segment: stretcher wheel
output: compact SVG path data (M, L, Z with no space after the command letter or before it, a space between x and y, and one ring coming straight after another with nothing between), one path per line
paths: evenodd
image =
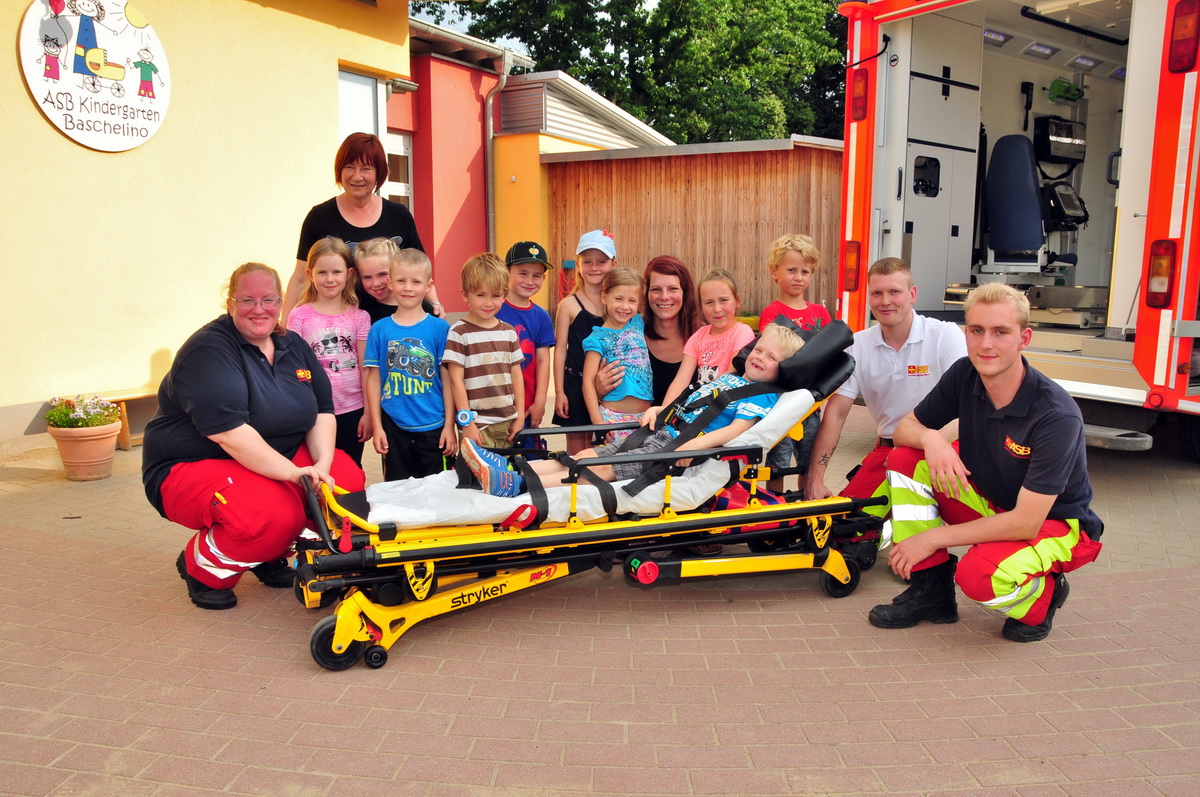
M362 641L353 641L341 653L333 651L333 642L337 620L336 615L322 618L314 627L310 640L310 652L316 662L328 670L338 671L350 668L363 657L366 644Z
M853 544L851 548L851 556L859 565L860 569L864 572L870 569L875 565L878 553L878 545L877 540L872 539L867 541Z
M860 582L861 572L859 565L853 558L846 558L845 563L850 577L849 582L844 584L827 572L823 571L819 574L819 582L821 587L830 597L837 598L847 597L855 591Z
M367 648L364 655L364 662L370 669L378 669L382 667L386 664L388 656L387 649L380 645L376 644Z

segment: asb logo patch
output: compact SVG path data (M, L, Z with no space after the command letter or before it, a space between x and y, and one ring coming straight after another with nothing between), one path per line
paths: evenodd
M1011 437L1006 436L1004 446L1014 456L1020 458L1029 458L1031 451L1030 447L1021 445L1012 440Z
M311 371L307 369L296 369L295 373L299 382L311 382L312 376Z
M907 369L908 376L924 376L929 375L930 369L928 365L910 365Z

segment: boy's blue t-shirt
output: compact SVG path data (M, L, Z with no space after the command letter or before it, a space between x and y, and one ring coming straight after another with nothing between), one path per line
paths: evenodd
M536 389L536 349L556 346L556 341L553 323L547 311L535 303L527 308L520 308L513 305L506 300L496 314L497 318L515 329L524 359L521 367L525 389L526 408L532 405Z
M737 419L758 420L766 416L779 400L779 393L767 393L741 399L730 404L712 421L704 427L703 433L709 433L730 425ZM726 373L692 392L685 403L685 407L705 396L711 395L715 391L719 393L735 388L751 384L750 380L733 373ZM696 419L705 407L699 407L692 409L682 409L677 413L684 422L689 423ZM673 437L678 433L675 427L667 425Z
M445 408L440 367L450 326L445 320L427 314L420 322L407 326L400 325L390 316L375 323L369 332L363 366L380 368L381 408L403 430L413 432L429 431L442 428L445 423Z
M644 334L644 322L641 315L635 314L625 326L619 329L610 329L597 325L583 342L584 352L594 351L599 353L604 361L616 361L625 366L624 379L603 397L601 401L614 401L628 397L653 401L653 376L650 366L649 353Z

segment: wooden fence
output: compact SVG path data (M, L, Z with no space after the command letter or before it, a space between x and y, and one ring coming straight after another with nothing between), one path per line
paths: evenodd
M778 295L765 265L769 244L782 234L800 232L813 236L823 256L808 299L823 304L836 316L837 263L840 220L841 158L840 142L821 142L816 146L799 142L750 142L761 145L789 145L785 148L703 152L723 145L704 145L684 147L655 149L653 155L630 157L631 151L542 156L548 164L551 209L549 247L559 262L572 259L579 234L600 227L614 233L620 264L640 272L652 257L670 253L689 265L697 280L714 267L726 268L737 277L744 315L756 315Z

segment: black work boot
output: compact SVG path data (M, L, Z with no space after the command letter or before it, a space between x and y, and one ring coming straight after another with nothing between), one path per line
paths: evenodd
M262 563L251 568L251 572L265 585L272 588L293 588L295 572L285 557Z
M187 572L185 554L181 553L177 559L176 566L180 576L186 583L190 600L199 608L214 610L221 610L233 608L238 601L232 589L222 589L209 587L192 576Z
M1018 642L1033 642L1045 639L1051 630L1054 616L1058 608L1063 605L1069 594L1069 586L1063 573L1053 573L1054 589L1045 619L1040 624L1030 625L1013 618L1009 618L1005 621L1002 631L1003 636L1011 641Z
M892 603L875 606L869 614L869 622L876 627L892 629L912 627L923 621L941 624L958 622L954 578L957 556L950 555L949 560L939 565L912 573L909 588L893 599Z

